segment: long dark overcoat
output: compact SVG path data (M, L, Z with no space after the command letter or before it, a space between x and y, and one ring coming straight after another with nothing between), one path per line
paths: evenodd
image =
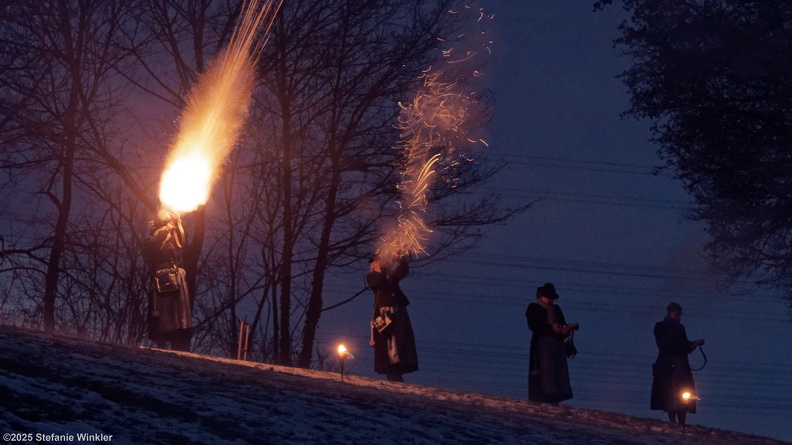
M386 312L393 322L381 333L374 329L372 335L374 342L374 369L377 374L398 375L418 371L418 359L413 330L406 306L409 305L409 301L399 285L399 281L407 275L409 268L407 261L401 261L395 269L378 272L368 272L367 277L367 282L374 294L374 308L373 319Z
M530 348L528 387L529 400L547 403L556 403L573 398L571 387L564 341L566 335L555 333L552 329L548 315L548 310L538 303L530 303L526 311L526 316L529 329L533 332L531 339ZM567 324L560 307L554 304L555 319L556 323Z
M170 340L173 333L177 331L192 330L192 305L186 281L186 274L180 263L180 250L176 241L174 230L167 225L161 227L152 233L144 242L143 251L144 257L152 271L151 290L149 294L148 321L148 337L155 341ZM158 270L172 269L179 287L177 291L163 292L158 292L155 275Z
M688 360L688 356L695 348L688 339L685 328L680 322L667 317L663 321L656 323L654 330L655 339L658 349L658 356L653 367L653 380L650 404L650 409L655 410L689 412L696 413L696 402L694 398L686 400L681 395L686 392L695 395L695 387L692 372Z

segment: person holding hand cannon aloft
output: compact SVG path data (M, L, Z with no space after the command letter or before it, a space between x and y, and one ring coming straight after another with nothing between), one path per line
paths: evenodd
M151 289L149 293L148 326L148 336L160 348L170 347L175 350L190 351L193 327L192 316L192 305L186 281L186 272L182 265L182 253L185 237L180 215L176 213L167 213L166 218L149 222L149 235L143 244L143 255L152 272Z
M371 343L374 348L374 367L376 373L386 375L389 381L403 382L403 374L418 371L418 359L413 330L406 306L410 303L398 283L409 273L409 265L406 256L402 256L392 264L380 255L376 255L370 261L370 270L366 277L368 285L374 293L374 313L372 318Z

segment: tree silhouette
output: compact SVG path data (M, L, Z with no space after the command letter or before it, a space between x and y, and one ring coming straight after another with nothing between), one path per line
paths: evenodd
M183 216L188 235L184 255L195 306L196 350L234 356L240 317L252 319L252 358L310 367L321 314L328 309L325 284L337 272L364 269L381 233L381 222L397 217L399 171L404 161L397 151L399 102L409 99L420 85L422 72L439 59L444 36L453 35L462 15L447 12L465 4L455 0L360 1L356 0L297 0L285 2L257 67L257 88L243 138L225 164L207 206ZM0 9L0 105L2 198L10 210L1 215L7 246L0 275L12 278L3 290L14 298L0 300L0 308L26 324L55 328L109 341L141 343L145 330L145 298L149 281L139 253L145 224L157 211L156 187L187 91L228 41L242 1L145 0L80 2L59 1L55 12L35 2L15 1ZM430 193L435 236L427 247L434 261L472 246L486 224L500 221L523 209L504 209L495 198L471 201L466 195L496 173L499 166L463 160L449 170L455 181L437 181ZM487 124L486 97L480 97L484 111L476 121ZM359 293L362 284L355 283L348 295Z
M792 4L785 2L738 1L730 2L696 1L676 2L626 0L621 3L632 16L619 27L621 35L614 43L632 58L632 65L621 75L632 97L629 115L652 120L653 139L660 147L659 154L676 172L695 202L691 217L704 222L711 237L707 249L715 263L726 271L732 279L755 278L758 283L774 286L788 293L792 282L792 187L792 60L789 56L792 45ZM604 1L595 5L601 7L612 2Z
M0 37L3 46L0 79L3 95L2 119L4 123L2 168L9 179L3 191L9 201L21 206L20 197L30 192L28 204L36 202L37 210L24 230L27 244L40 246L15 270L42 271L45 280L36 279L29 284L41 298L41 314L45 331L52 332L55 326L58 303L69 304L67 289L79 283L65 258L76 244L73 220L82 218L88 212L81 197L97 173L95 160L99 158L113 129L113 118L122 94L113 82L114 64L125 56L114 43L124 18L118 2L87 1L78 3L60 2L50 5L37 2L11 2L3 8ZM17 212L7 212L6 217L25 218ZM12 234L14 241L20 240L19 234ZM62 288L64 275L68 284ZM37 253L44 249L48 250L47 254Z

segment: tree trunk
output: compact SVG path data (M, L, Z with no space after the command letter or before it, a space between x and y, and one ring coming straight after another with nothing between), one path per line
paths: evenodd
M188 287L191 304L194 304L196 293L196 278L199 260L205 237L205 207L201 206L194 212L192 220L193 224L192 236L189 243L186 243L183 253L183 262L185 271L187 275L186 279Z
M305 368L310 367L316 334L323 307L323 287L325 275L329 264L330 242L335 220L337 193L341 174L339 164L338 150L333 148L327 151L332 152L332 176L328 184L327 202L322 233L317 250L317 257L312 277L311 290L306 310L306 316L303 328L302 344L297 366Z
M48 262L45 281L44 306L44 331L53 334L55 326L55 303L57 296L57 290L60 271L60 261L65 248L65 241L72 199L72 184L74 149L74 137L70 134L65 145L64 164L62 183L63 190L61 200L57 205L58 209L58 215Z
M294 245L292 204L292 156L293 142L291 134L291 105L289 97L287 71L285 63L287 57L285 43L281 42L279 49L279 61L281 65L278 84L280 96L281 112L283 128L282 143L283 153L281 167L283 190L283 249L281 265L280 288L279 364L286 366L291 366L291 326L290 322L291 308L291 291L292 265Z
M50 333L54 332L55 324L55 306L60 270L60 263L65 247L67 231L72 202L72 193L74 162L78 132L77 108L79 101L81 84L80 79L81 60L79 52L74 44L80 45L80 41L72 41L70 17L67 5L63 2L59 2L59 30L64 40L64 55L69 64L69 71L71 79L69 98L63 117L64 134L63 149L61 160L62 175L61 179L62 195L59 199L52 194L50 195L59 211L53 236L51 249L46 271L43 315L45 332Z

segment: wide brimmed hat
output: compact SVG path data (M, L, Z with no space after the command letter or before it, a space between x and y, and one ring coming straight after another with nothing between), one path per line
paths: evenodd
M672 302L666 308L668 313L675 312L682 312L682 308L678 303Z
M559 294L557 293L553 284L551 283L546 283L542 286L537 288L536 295L537 293L537 297L542 296L549 298L554 300L559 298Z

